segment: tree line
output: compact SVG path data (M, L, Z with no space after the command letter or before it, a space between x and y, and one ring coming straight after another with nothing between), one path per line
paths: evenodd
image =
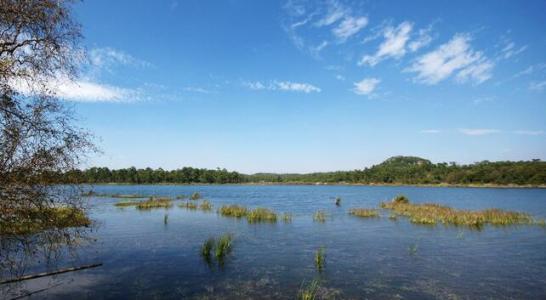
M129 183L133 184L152 183L179 183L184 184L197 183L216 184L239 183L350 183L373 184L429 184L478 185L483 184L506 185L546 185L546 162L540 160L520 161L504 161L494 162L484 161L466 165L461 165L454 163L433 163L428 160L417 157L397 156L388 159L380 164L367 168L350 171L324 172L304 174L289 174L259 173L249 175L223 169L201 169L188 167L168 171L161 169L141 169L131 168L112 170L105 168L91 168L81 171L77 169L66 174L77 178L79 182L92 183Z

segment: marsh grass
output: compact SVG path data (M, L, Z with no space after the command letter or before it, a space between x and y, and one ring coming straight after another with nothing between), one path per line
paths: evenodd
M323 269L325 265L325 262L326 256L324 247L320 247L315 253L315 260L314 260L316 268L321 272Z
M132 201L126 200L124 201L120 201L114 204L114 206L119 207L124 207L135 206L139 205L142 201Z
M198 207L199 206L195 203L191 202L187 201L189 202L180 203L178 206L181 208L185 208L191 210L196 210Z
M231 217L241 218L246 216L248 212L248 210L246 207L237 205L223 205L218 211L222 216Z
M208 238L203 244L201 248L201 255L208 261L210 261L211 257L211 254L215 246L216 242L214 238Z
M137 194L108 194L98 193L93 191L89 191L81 194L82 197L93 197L108 198L112 198L133 199L144 199L148 197L148 196Z
M315 279L308 284L310 285L304 286L306 282L303 282L299 290L297 298L299 300L312 300L317 299L317 295L320 287L320 283L319 280Z
M164 224L167 225L168 223L168 216L169 218L168 214L165 214L164 217Z
M17 217L10 221L0 220L0 236L5 235L22 235L31 234L50 229L58 228L81 227L87 227L91 225L91 221L82 209L71 207L58 206L60 207L43 208L39 209L20 209L9 212L10 214Z
M444 225L465 226L480 228L487 224L495 226L522 225L536 225L541 223L526 213L502 210L500 209L488 209L475 211L465 210L460 210L434 203L414 204L409 202L399 201L395 198L392 202L381 202L381 208L392 210L394 214L408 217L411 222L417 224L434 225L439 223Z
M282 218L282 220L286 223L291 223L292 221L292 214L290 213L283 213Z
M223 267L225 260L226 256L231 252L232 248L232 244L233 238L231 234L224 234L216 239L212 237L207 239L202 245L200 251L201 255L209 267L211 267L212 260L214 257L217 261L219 266Z
M313 215L313 220L316 222L324 223L326 220L327 216L325 212L318 210L320 211L316 211Z
M177 195L176 198L178 200L183 200L188 198L188 196L184 195Z
M277 214L273 211L269 209L265 208L257 208L250 210L246 215L247 221L250 223L257 223L261 222L276 223L277 221Z
M213 207L212 203L211 203L207 200L203 200L199 206L199 209L203 211L211 211Z
M232 248L232 235L230 234L224 234L217 240L215 250L215 255L216 257L219 261L220 262L224 259L226 255L230 253Z
M148 210L156 208L168 208L172 207L172 200L169 198L163 197L161 198L151 197L147 200L139 202L136 206L137 209L142 210Z
M365 218L372 218L379 217L379 211L376 209L355 208L354 208L353 208L349 210L349 214L355 216Z
M198 200L202 198L200 193L199 192L195 192L190 196L190 200Z

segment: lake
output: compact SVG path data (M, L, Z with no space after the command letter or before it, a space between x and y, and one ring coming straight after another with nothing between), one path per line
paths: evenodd
M317 278L320 286L319 295L340 299L458 299L463 298L514 299L546 299L546 228L538 226L486 227L479 231L463 227L430 226L416 225L401 216L395 221L388 218L390 212L382 210L380 218L363 219L348 215L348 209L354 207L377 208L380 202L388 200L399 194L407 195L412 202L435 202L463 209L497 208L527 212L537 218L546 219L546 189L520 189L344 186L265 186L239 185L179 186L141 185L135 186L110 185L93 187L95 192L111 194L141 194L173 197L198 192L215 206L212 212L194 211L177 207L139 211L133 207L119 208L112 205L122 199L89 197L91 215L96 225L88 235L96 240L58 258L57 267L102 263L101 267L0 286L5 298L46 288L30 297L38 299L160 299L239 299L243 298L266 299L295 299L299 291ZM240 204L249 207L268 207L279 213L288 212L293 214L292 222L250 224L244 219L222 217L215 212L222 204ZM220 236L225 233L233 234L233 247L222 266L214 261L209 264L200 255L201 246L207 238ZM315 268L314 255L323 246L327 257L324 269L320 272ZM319 209L329 214L325 223L314 222L312 216ZM42 271L46 268L38 263L28 271ZM341 207L334 204L336 196L342 198ZM168 223L163 221L168 213Z

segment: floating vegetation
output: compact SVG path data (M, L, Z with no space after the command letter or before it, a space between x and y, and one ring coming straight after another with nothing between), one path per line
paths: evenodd
M225 205L220 208L218 212L223 216L234 217L239 218L244 217L246 216L248 211L246 207L241 206L237 205Z
M269 209L265 208L256 208L254 209L249 211L246 216L249 223L267 222L272 223L276 223L277 221L277 214L273 211Z
M199 192L195 192L190 196L190 200L197 200L201 199L201 194Z
M172 200L169 198L160 198L150 197L148 200L139 202L136 206L137 209L142 210L146 210L156 208L168 208L172 207Z
M341 200L343 200L339 197L336 197L335 201L335 205L337 206L341 206Z
M199 206L199 210L200 209L204 211L211 211L213 207L212 202L211 204L208 200L204 200Z
M440 223L445 225L466 226L480 228L487 224L497 226L520 225L540 225L541 221L535 219L526 213L502 210L500 209L488 209L475 211L455 209L447 206L432 203L416 204L410 203L409 201L401 200L397 197L392 202L382 202L380 207L392 210L396 215L407 216L411 223L433 225Z
M188 202L181 203L178 205L180 208L184 208L192 210L196 210L198 207L199 206L195 203L191 202L188 201Z
M349 210L349 214L353 215L354 216L365 218L375 217L379 217L379 211L376 209L355 208L354 208L353 208Z
M315 253L315 265L319 272L323 270L325 263L325 252L324 247L320 247Z
M0 235L23 235L30 234L53 228L84 227L87 227L91 225L91 221L82 209L71 207L58 206L60 207L55 207L36 209L22 209L10 210L9 214L15 218L4 219L0 219Z
M286 223L291 223L292 221L292 214L290 213L283 213L282 218L282 220Z
M313 216L313 220L316 222L324 223L326 220L327 215L326 214L325 212L318 210L320 211L316 211Z
M303 282L298 293L297 299L300 300L313 300L317 298L317 296L319 289L320 285L319 280L315 279L316 280L311 281L309 285L305 286Z

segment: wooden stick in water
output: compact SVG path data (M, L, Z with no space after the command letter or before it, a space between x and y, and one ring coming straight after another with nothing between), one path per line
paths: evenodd
M101 264L103 263L97 263L99 264L83 265L85 266L66 268L51 272L45 272L32 275L28 275L13 279L6 280L4 281L0 281L0 284L5 284L22 281L32 279L49 276L65 273L69 272L98 267L103 265Z

